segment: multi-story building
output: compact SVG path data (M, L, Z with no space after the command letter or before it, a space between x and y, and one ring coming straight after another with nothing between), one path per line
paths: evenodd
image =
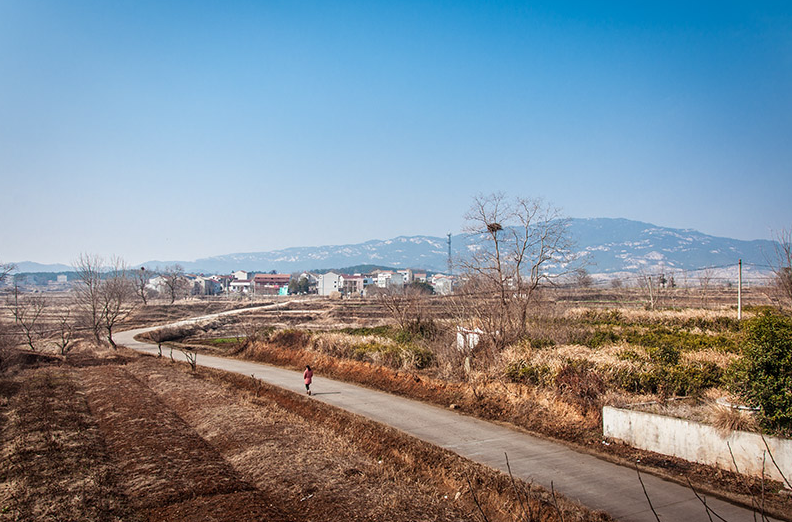
M290 274L256 274L253 279L253 293L256 295L277 295L282 293L281 289L288 286L291 278Z

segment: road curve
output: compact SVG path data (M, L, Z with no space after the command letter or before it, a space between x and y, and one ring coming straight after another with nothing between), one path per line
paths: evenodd
M589 508L605 511L618 520L641 522L657 522L644 493L635 470L577 452L564 445L439 407L315 375L312 387L315 399L393 427L420 439L452 451L471 460L507 472L505 456L507 454L513 475L555 490ZM643 481L654 508L662 522L709 522L710 518L701 503L689 488L648 474L641 474ZM259 363L201 355L196 359L199 365L251 376L277 386L303 394L302 373ZM758 519L751 510L714 498L706 498L707 505L727 522L748 522ZM157 346L135 340L135 335L164 326L158 326L119 332L115 337L118 344L144 353L157 354ZM229 311L177 322L169 326L196 324L225 315L240 314L258 309L277 308L284 303ZM183 353L173 354L184 360Z

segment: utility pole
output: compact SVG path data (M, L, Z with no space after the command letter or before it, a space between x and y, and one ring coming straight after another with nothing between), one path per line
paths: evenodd
M742 262L740 258L738 261L738 321L742 320L742 306L741 301L742 279Z
M448 257L447 261L448 265L448 269L449 275L452 275L453 266L452 262L452 258L451 241L452 234L449 232L447 235L448 253Z

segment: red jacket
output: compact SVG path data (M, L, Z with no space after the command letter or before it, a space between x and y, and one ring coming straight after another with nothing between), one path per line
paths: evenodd
M311 384L312 381L313 371L307 368L304 372L303 376L305 384Z

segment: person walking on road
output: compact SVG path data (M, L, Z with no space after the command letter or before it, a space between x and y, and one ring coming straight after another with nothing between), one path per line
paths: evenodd
M310 385L312 382L313 372L308 364L306 365L305 370L303 374L303 377L307 394L307 395L311 395Z

